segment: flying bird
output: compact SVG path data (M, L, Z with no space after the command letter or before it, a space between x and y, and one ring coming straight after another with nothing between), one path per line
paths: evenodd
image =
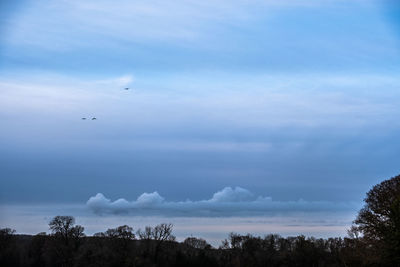
M127 87L123 89L128 90L131 88Z
M93 117L92 120L97 120L97 118L95 117Z
M86 118L84 117L80 118L83 120L86 120Z

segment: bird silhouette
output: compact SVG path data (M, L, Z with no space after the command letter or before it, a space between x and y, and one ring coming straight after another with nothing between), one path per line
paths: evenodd
M128 90L131 89L127 87L123 89Z
M86 118L84 117L80 118L83 120L86 120Z
M95 117L93 117L92 120L97 120L97 118Z

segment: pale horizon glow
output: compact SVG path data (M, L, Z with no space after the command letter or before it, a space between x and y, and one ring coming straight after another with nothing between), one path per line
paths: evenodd
M316 212L310 213L298 212L290 214L278 214L270 216L243 217L239 216L219 217L189 217L141 216L128 216L124 215L102 216L94 215L83 205L0 205L2 227L10 227L16 230L18 234L29 234L33 235L43 232L50 233L48 224L53 217L60 214L74 216L77 224L84 226L86 235L90 235L126 224L134 228L134 232L147 226L154 226L160 223L173 223L173 233L181 243L185 238L192 236L204 238L214 247L218 247L224 239L228 237L231 232L264 236L270 234L279 234L285 237L303 235L319 238L338 237L345 237L353 219L353 214L348 212Z

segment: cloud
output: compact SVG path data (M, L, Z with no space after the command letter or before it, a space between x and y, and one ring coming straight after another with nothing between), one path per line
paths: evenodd
M149 206L161 204L164 200L164 198L159 195L156 191L152 193L144 193L138 197L139 198L135 201L139 204L143 206Z
M119 199L113 202L100 193L90 198L85 205L96 214L119 214L123 213L133 215L150 215L198 217L239 216L257 216L297 212L355 211L359 208L359 204L351 203L342 203L323 201L306 201L301 199L297 201L273 201L271 197L256 196L248 190L240 187L226 187L221 190L213 194L212 198L207 200L193 201L189 200L182 202L170 202L165 200L158 192L148 193L144 193L135 200L130 202L124 199Z
M114 124L125 125L127 121L135 128L135 132L143 126L181 127L183 123L191 123L196 120L198 125L217 125L259 128L297 126L344 128L351 128L382 125L397 126L398 109L397 104L399 97L398 88L400 79L389 75L317 75L317 73L302 76L294 75L267 76L258 74L229 76L218 76L207 79L194 75L172 76L168 78L157 77L150 84L146 77L135 77L131 75L124 75L102 79L81 79L42 72L36 77L19 75L11 79L0 78L0 113L10 113L25 116L34 112L41 115L50 115L59 118L63 111L69 118L73 115L79 117L85 113L96 113ZM234 143L226 140L221 142L197 143L180 142L180 146L171 143L171 147L193 150L222 150L226 151L243 150L270 150L270 144L255 141L244 144ZM128 94L120 89L126 86L131 86L135 81L135 91ZM378 98L376 88L380 88ZM165 143L161 145L167 147L169 143Z
M230 187L226 187L220 191L216 192L213 196L209 201L212 202L237 202L248 201L252 201L254 196L251 192L243 188L239 187L232 188Z
M226 25L243 25L245 21L251 20L258 15L260 9L264 10L263 14L270 13L269 9L273 7L312 7L322 5L319 0L286 0L276 1L272 0L264 1L255 0L249 1L236 0L232 1L225 0L221 1L161 1L157 0L143 1L131 1L125 0L119 1L117 5L108 1L79 1L75 0L54 2L46 0L32 2L29 9L24 10L23 16L18 16L18 19L8 21L10 32L8 39L13 43L33 45L52 50L66 50L78 47L89 47L100 39L106 37L102 43L109 43L111 39L116 43L120 41L130 41L141 42L150 40L157 41L173 41L184 42L205 39L210 35L210 31L226 27ZM47 31L45 25L52 24L52 29ZM324 1L324 5L336 2L332 1Z
M133 75L124 75L119 77L101 80L95 81L91 81L91 84L107 86L127 86L133 83L134 81L135 80Z

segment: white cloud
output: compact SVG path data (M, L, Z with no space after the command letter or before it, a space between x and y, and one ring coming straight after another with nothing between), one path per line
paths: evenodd
M93 210L97 212L102 210L105 207L110 205L111 203L110 199L105 198L104 194L98 193L97 192L96 196L91 197L87 202L87 205Z
M339 203L323 201L315 201L311 202L303 200L293 201L273 201L271 197L256 196L248 190L240 187L226 187L216 193L209 200L192 201L188 200L183 202L171 202L167 201L156 192L150 193L144 193L135 200L130 202L124 199L119 199L113 202L100 193L90 198L86 204L89 209L98 214L118 214L122 213L140 215L188 216L208 217L221 216L255 216L297 212L322 212L329 211L333 212L346 211L356 211L360 205L353 203Z
M136 203L143 206L149 206L161 204L164 200L164 198L159 195L156 191L152 193L144 193L137 198Z
M216 192L213 196L209 201L212 202L239 202L250 201L254 200L254 195L249 191L243 188L239 187L232 188L230 187L226 187L220 191Z

